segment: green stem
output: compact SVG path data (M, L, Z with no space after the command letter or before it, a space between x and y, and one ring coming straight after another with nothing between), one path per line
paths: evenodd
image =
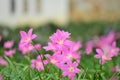
M41 76L40 75L39 71L37 71L38 75L40 80L42 80Z
M45 67L42 56L44 56L37 50L39 49L36 49L37 48L33 45L32 45L35 49L37 51L38 55L40 55L42 64L45 70L46 71ZM32 41L32 43L33 43L33 42Z
M100 69L101 73L102 71L102 66L103 68L102 63L102 59L101 57Z

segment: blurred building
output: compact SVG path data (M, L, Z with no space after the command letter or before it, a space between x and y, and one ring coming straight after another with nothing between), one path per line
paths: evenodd
M36 25L43 24L47 22L63 23L67 23L65 22L68 21L68 16L69 12L68 14L69 8L69 0L0 0L0 24L16 25L23 24L27 24Z
M119 20L120 18L120 9L119 11L120 5L120 0L0 0L0 24L15 25L25 24L38 25L43 24L49 22L53 22L63 24L67 22L72 19L74 21L84 21L99 20L112 21Z
M70 5L71 9L71 19L75 20L76 21L91 21L95 20L100 21L113 21L120 20L120 9L119 11L120 5L120 0L71 0L71 7Z

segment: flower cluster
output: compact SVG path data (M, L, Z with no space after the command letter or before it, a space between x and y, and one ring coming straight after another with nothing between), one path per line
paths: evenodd
M19 50L22 51L22 54L25 54L33 50L35 50L39 51L40 47L41 49L41 44L38 43L38 44L33 45L33 44L32 40L36 38L38 36L36 34L32 34L33 29L30 29L27 34L25 31L20 31L21 39L19 45ZM47 62L45 59L43 62L41 55L39 54L37 58L38 59L32 59L31 62L31 68L36 68L38 70L44 70L44 64L47 64Z
M10 57L14 55L16 53L16 49L12 49L13 45L14 45L14 41L12 39L11 41L7 41L4 43L4 47L6 50L5 49L4 53L6 56L10 56Z
M115 42L111 45L108 45L104 46L100 49L98 49L100 48L96 49L97 55L96 53L95 58L100 58L100 63L103 64L104 64L106 60L112 60L112 57L117 56L119 51L119 48L116 47L116 43Z
M96 50L97 54L93 57L98 58L100 58L100 63L103 64L107 61L105 60L111 60L112 58L113 57L118 55L119 50L120 49L116 47L116 40L118 37L117 38L116 33L112 32L108 33L110 34L101 37L97 39L89 41L86 43L86 53L89 54L93 51L93 48L98 48Z
M102 48L103 46L110 45L114 42L115 42L116 39L119 38L117 34L115 32L111 32L107 35L106 35L99 37L95 37L94 39L87 42L86 43L86 53L89 54L93 51L93 48Z
M0 56L0 65L2 66L6 66L8 64L6 60L2 58L4 57ZM2 36L0 34L0 42L2 40ZM2 76L0 74L0 80L2 80Z
M19 50L22 51L22 54L25 54L33 50L36 50L38 53L37 59L32 59L31 62L31 66L29 67L37 69L38 71L41 70L46 70L45 67L47 64L51 64L56 66L60 69L62 70L62 76L69 76L67 77L71 80L75 80L74 79L76 75L77 74L81 72L81 71L78 67L80 63L81 56L81 52L79 50L82 46L81 42L75 42L71 40L70 39L70 33L65 31L61 30L58 29L55 33L50 36L49 39L52 41L48 42L48 45L43 47L46 51L52 51L53 53L54 54L49 54L41 55L39 51L41 47L41 44L37 44L33 45L33 41L31 41L37 37L37 35L36 34L32 34L33 29L30 29L27 34L25 31L20 31L21 39L19 45ZM96 50L96 54L94 56L95 58L99 58L100 60L100 64L104 64L107 60L112 60L113 57L118 56L118 53L120 50L116 45L116 39L119 38L120 38L119 35L117 38L116 33L112 32L107 35L103 36L99 38L94 37L96 38L93 40L91 40L86 43L86 53L89 54L92 52L93 52L93 48L97 49ZM4 44L4 47L9 48L12 44L12 43L8 45L8 43ZM113 71L118 71L118 67L117 65ZM7 44L8 46L5 45ZM44 60L43 58L44 56Z
M45 55L48 59L50 63L55 65L63 71L63 75L62 73L63 76L68 76L70 80L71 79L75 77L74 76L78 73L80 73L80 69L77 68L79 64L80 60L80 52L78 52L79 48L81 48L81 43L79 42L74 42L68 39L69 37L70 39L70 33L66 32L62 30L57 30L56 33L55 33L51 36L50 37L51 42L48 42L48 46L46 46L43 48L47 51L50 50L54 52L54 54L52 55L47 54Z

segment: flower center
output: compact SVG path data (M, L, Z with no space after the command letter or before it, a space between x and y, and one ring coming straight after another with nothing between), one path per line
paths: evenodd
M109 54L107 53L102 56L103 59L107 59L108 56L109 58Z
M54 60L53 58L51 61L52 64L55 64L56 62L55 58Z
M26 42L30 42L30 38L27 37L26 40Z
M72 55L71 54L67 54L66 58L69 59L73 58L72 57Z
M69 72L74 72L74 68L72 67L70 67L69 70Z
M58 44L62 45L60 44L63 44L63 40L59 40L58 43Z

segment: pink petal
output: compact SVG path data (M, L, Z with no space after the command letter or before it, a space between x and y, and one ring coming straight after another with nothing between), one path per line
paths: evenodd
M113 42L112 45L114 47L116 47L116 42Z
M31 37L33 29L31 28L28 32L28 36Z
M20 31L20 34L22 38L28 37L27 36L27 35L25 31Z
M103 55L103 51L100 49L96 49L96 52L100 55L102 56Z
M100 55L96 55L93 57L97 58L101 58L101 56Z
M32 35L32 39L36 38L37 36L38 35L34 34Z

